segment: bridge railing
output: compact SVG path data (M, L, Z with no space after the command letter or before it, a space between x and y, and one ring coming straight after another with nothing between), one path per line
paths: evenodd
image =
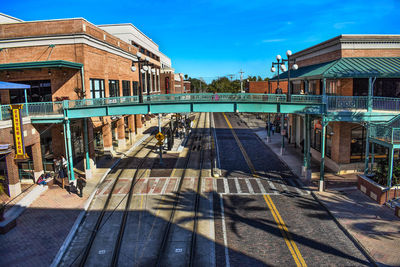
M327 99L327 110L330 111L349 111L358 110L358 111L362 110L366 111L368 108L368 97L360 96L328 96Z
M239 93L235 94L229 93L220 93L216 94L210 93L200 93L196 94L172 94L156 95L144 96L142 101L147 102L157 103L166 102L200 102L223 101L232 101L271 102L286 102L286 95L280 94L259 94Z
M319 104L322 103L322 95L292 95L291 98L291 102L296 103L315 103Z
M33 102L29 103L23 103L23 107L21 112L21 116L23 117L32 116L41 116L62 115L63 113L63 109L62 102ZM11 105L1 105L0 110L0 120L7 120L11 119Z
M373 97L372 100L372 106L373 110L392 111L400 111L400 100L399 98L379 97Z
M71 100L66 100L67 109L68 108L77 108L92 107L107 106L111 105L132 104L136 104L140 101L139 100L138 96L126 96L122 97L118 97L100 98L91 99Z
M376 125L378 124L372 124L370 128L370 134L373 138L389 143L400 143L400 128L392 128L385 124Z

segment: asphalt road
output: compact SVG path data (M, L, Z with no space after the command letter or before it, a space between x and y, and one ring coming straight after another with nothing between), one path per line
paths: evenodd
M216 241L216 260L217 266L326 266L361 266L370 265L369 261L349 238L343 233L323 207L318 204L308 192L298 186L297 180L286 165L266 146L258 138L239 118L236 114L214 113L215 125L219 148L219 154L223 178L217 180L217 194L214 194L214 206Z

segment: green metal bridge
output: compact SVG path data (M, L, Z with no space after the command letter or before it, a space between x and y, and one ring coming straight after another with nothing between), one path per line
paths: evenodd
M400 147L400 98L396 98L365 96L297 95L291 95L289 100L285 94L275 94L221 93L217 94L207 93L200 94L183 94L149 95L143 96L143 101L139 101L139 96L114 97L93 99L67 100L56 102L24 103L22 117L29 117L32 123L63 123L65 128L65 141L69 157L71 179L74 179L72 160L72 155L69 124L71 119L84 119L84 140L87 153L86 154L87 169L90 169L89 161L87 135L87 118L94 117L142 114L201 112L238 112L298 114L305 117L305 155L304 164L307 169L310 165L309 152L309 141L307 135L311 117L321 118L322 126L321 180L323 183L324 171L324 158L326 126L330 121L364 122L367 127L369 142L381 144L389 148L392 161L389 173L390 181L392 176L391 172L393 163L393 150ZM10 105L1 105L0 122L11 119ZM366 172L368 172L368 161L370 157L366 156Z

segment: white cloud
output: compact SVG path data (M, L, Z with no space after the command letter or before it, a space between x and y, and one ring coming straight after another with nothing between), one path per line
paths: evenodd
M262 43L268 43L281 42L287 40L285 39L265 39L267 40L262 40Z

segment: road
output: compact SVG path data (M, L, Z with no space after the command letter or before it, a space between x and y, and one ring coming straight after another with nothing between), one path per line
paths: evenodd
M222 172L224 178L218 179L217 193L214 198L216 242L222 246L216 246L217 266L316 266L361 266L370 265L369 261L344 233L340 229L323 207L318 204L308 192L300 187L297 180L286 165L242 122L237 114L214 113L214 117Z

